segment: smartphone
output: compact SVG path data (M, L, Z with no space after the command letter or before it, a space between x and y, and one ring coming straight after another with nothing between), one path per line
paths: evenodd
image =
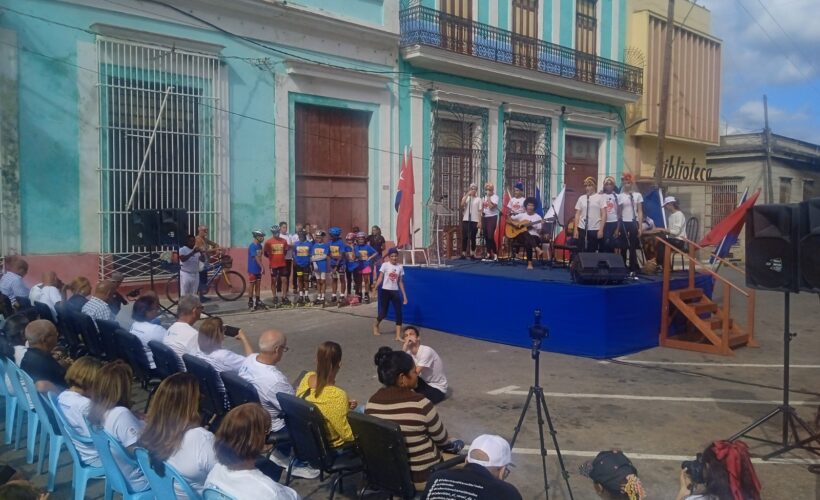
M231 337L235 337L239 334L240 329L236 327L228 325L224 325L224 332L225 336Z

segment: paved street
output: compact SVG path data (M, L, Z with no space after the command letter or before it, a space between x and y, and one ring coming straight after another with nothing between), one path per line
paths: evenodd
M782 294L759 292L757 331L760 349L742 348L731 359L660 348L614 360L602 361L543 353L541 379L576 499L596 498L588 480L577 474L578 466L604 448L621 448L633 459L651 499L673 499L677 490L680 461L691 457L713 439L727 437L770 410L781 397L782 369ZM488 432L511 436L533 377L530 350L472 340L435 331L422 331L422 341L435 348L444 359L453 396L438 407L450 435L469 443L477 434ZM362 403L378 388L372 356L381 345L399 346L392 338L392 324L384 323L382 337L375 337L369 332L375 305L339 309L282 310L224 315L227 323L244 328L255 341L264 329L274 327L286 332L290 349L280 366L290 378L314 365L316 344L329 339L341 342L345 354L337 384ZM820 340L816 326L820 304L816 295L793 295L793 331L798 333L792 349L792 397L796 410L805 420L812 421L820 399L815 381L820 370L817 354ZM767 499L818 499L819 477L807 471L807 453L785 454L781 460L755 464ZM528 413L514 453L515 468L509 479L527 498L544 498L535 410L534 405ZM551 499L569 498L560 475L552 444L547 434L549 489ZM306 498L326 498L327 492L317 481L297 480L293 486ZM70 471L67 452L63 454L55 499L68 498ZM0 458L32 475L33 467L24 464L23 454L4 448ZM780 419L764 427L762 435L778 438ZM103 489L97 484L88 491L99 498ZM772 448L749 442L760 453ZM44 484L45 476L34 476L38 484ZM354 498L350 482L345 496ZM145 395L138 394L140 408ZM226 346L237 348L229 338Z

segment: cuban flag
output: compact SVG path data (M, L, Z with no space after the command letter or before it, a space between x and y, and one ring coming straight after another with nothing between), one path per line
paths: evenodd
M395 203L395 208L397 212L396 237L397 247L405 247L410 245L411 241L411 228L413 215L414 195L414 179L412 159L412 149L405 147L402 159Z
M714 254L721 258L724 258L728 254L730 247L736 243L745 223L746 214L751 207L756 203L760 193L760 189L748 197L748 187L742 196L737 208L711 229L709 233L698 243L702 246L716 246ZM714 264L716 259L710 258L711 262Z
M654 189L644 197L644 212L645 216L651 218L656 228L666 228L666 222L665 213L662 206L663 196L663 191L659 188L658 189Z

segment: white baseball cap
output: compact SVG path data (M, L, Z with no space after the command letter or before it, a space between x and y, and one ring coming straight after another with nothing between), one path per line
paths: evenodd
M473 440L470 446L470 450L465 461L488 467L502 467L511 465L511 450L507 441L500 436L485 434L479 436ZM473 452L477 450L481 451L488 456L488 460L481 460L473 456Z
M677 200L675 197L671 196L668 196L664 198L663 206L664 205L666 205L670 203L677 202Z

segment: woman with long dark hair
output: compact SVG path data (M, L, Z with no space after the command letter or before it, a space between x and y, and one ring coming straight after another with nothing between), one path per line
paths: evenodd
M349 400L345 391L335 385L337 375L341 367L342 351L341 347L337 342L328 341L321 343L317 351L317 367L315 372L309 372L303 377L299 386L296 391L296 395L316 405L326 420L329 440L332 447L338 447L353 441L353 435L347 419L347 411L356 407L356 402Z
M147 449L153 463L166 462L179 472L188 482L195 491L202 492L206 478L216 462L214 450L214 435L202 427L199 412L200 389L196 377L187 373L177 373L165 379L158 387L154 395L147 415L145 428L138 444ZM181 491L177 490L177 498L186 498Z
M432 402L422 395L414 391L418 382L418 374L412 357L405 352L395 351L388 347L382 347L376 354L374 360L377 367L379 380L384 386L375 393L366 404L365 413L382 419L394 421L400 425L410 455L409 459L412 479L419 490L423 490L432 466L442 461L442 450L457 453L464 444L459 441L451 442Z

